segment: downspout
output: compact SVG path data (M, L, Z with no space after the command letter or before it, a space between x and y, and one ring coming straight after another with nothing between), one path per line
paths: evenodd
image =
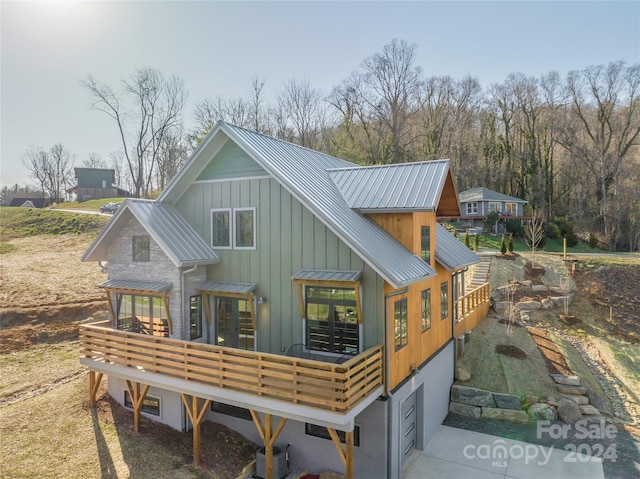
M185 280L185 275L194 271L197 269L198 265L196 265L188 269L181 271L181 295L180 293L181 301L181 311L180 320L184 322L183 317L185 310L184 302L185 296L185 292L184 288ZM181 411L182 417L183 431L187 432L188 424L188 417L185 408L184 404L182 404ZM184 337L184 332L182 334Z

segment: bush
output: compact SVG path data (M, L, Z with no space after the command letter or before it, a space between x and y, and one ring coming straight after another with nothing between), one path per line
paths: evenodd
M599 241L597 237L592 233L591 233L589 237L588 243L591 248L593 249L597 247L599 243Z
M499 218L499 212L495 211L490 211L486 216L486 218L483 225L485 231L492 233L494 232L494 228Z
M557 238L561 236L561 232L559 226L554 223L546 223L545 233L548 238L553 239Z
M561 237L566 238L568 247L574 247L578 244L579 240L577 236L574 231L574 224L569 218L565 217L556 217L553 222L559 229Z
M479 236L481 236L477 234L474 236L473 247L474 251L476 251L476 253L479 249Z
M520 220L516 218L508 218L505 223L505 227L507 232L513 234L522 236L523 232L523 227Z
M513 234L512 232L509 236L508 245L508 249L509 253L513 253L514 248L513 239Z
M505 255L507 251L507 246L506 244L504 235L502 235L501 240L500 247L500 251L502 255Z
M465 232L464 239L464 243L466 247L470 248L470 242L469 233L467 229Z

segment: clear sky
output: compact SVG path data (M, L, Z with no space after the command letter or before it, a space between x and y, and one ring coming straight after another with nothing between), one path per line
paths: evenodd
M58 142L77 155L77 166L93 152L104 157L121 147L115 123L103 113L90 110L90 95L79 83L89 75L115 88L138 67L149 66L182 77L190 98L184 114L186 128L193 126L193 108L203 98L247 96L254 76L266 80L265 92L270 96L289 79L309 80L312 86L326 94L359 67L364 59L378 52L395 38L417 45L417 62L427 76L447 74L457 79L469 74L479 79L483 87L504 81L509 73L521 72L536 77L555 69L564 77L569 71L620 60L630 63L640 62L640 1L556 1L342 2L207 2L16 2L0 1L1 33L0 182L4 185L32 183L20 157L31 144L48 149Z

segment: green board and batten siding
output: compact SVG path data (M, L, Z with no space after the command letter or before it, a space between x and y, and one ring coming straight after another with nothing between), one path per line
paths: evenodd
M297 288L290 278L302 268L352 270L362 271L363 318L364 348L383 343L383 280L352 250L274 179L266 177L267 173L236 145L227 143L220 151L215 161L209 164L178 202L176 206L186 219L206 241L211 242L211 208L256 207L257 250L216 250L222 262L208 267L207 279L223 281L254 282L258 284L257 295L264 295L269 299L265 305L258 305L258 350L280 353L281 349L303 341L303 332ZM208 222L202 223L201 218L207 218Z

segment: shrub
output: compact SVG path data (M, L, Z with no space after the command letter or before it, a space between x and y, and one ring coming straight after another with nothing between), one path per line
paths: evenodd
M486 218L484 222L484 230L488 232L492 233L494 232L494 228L499 218L499 212L495 211L490 211L486 216Z
M516 218L508 218L505 223L506 232L522 236L523 232L523 227L520 220Z
M561 234L560 228L554 223L546 223L545 233L548 238L553 239L557 238L562 235Z
M506 244L504 235L502 235L501 240L500 247L500 251L502 255L505 255L507 251L507 246Z
M513 253L514 246L513 241L513 233L510 233L508 243L508 249L509 253Z
M465 231L464 239L464 243L469 249L470 247L470 241L469 234L468 230Z
M473 247L474 251L476 251L476 253L479 249L479 236L481 236L477 234L474 236Z
M589 237L588 243L591 248L593 249L597 247L599 243L599 241L597 237L592 233L591 233Z

